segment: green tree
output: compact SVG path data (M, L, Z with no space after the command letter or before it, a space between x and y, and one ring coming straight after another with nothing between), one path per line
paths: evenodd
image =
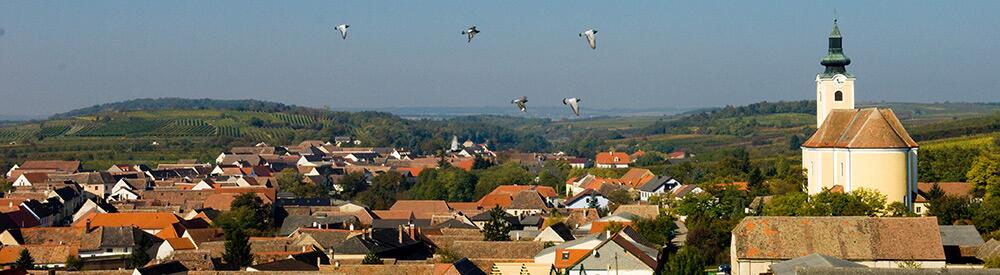
M1000 195L1000 154L985 152L974 160L970 169L967 173L967 178L968 182L975 184L975 190L977 194L985 194L985 196L995 196Z
M27 249L21 249L19 256L14 263L13 268L23 270L35 269L34 260L30 253Z
M339 193L340 198L345 199L350 199L354 198L357 194L362 192L366 190L368 186L367 180L364 173L356 172L349 172L339 179L336 184L342 189Z
M360 193L356 196L356 200L374 209L387 209L395 203L402 189L402 185L403 177L397 172L389 171L372 178L372 182L368 189Z
M149 262L152 258L147 251L151 246L152 244L148 237L141 236L136 239L135 247L133 247L129 260L129 264L132 268L136 268L144 266Z
M808 207L808 202L809 196L804 193L798 192L796 193L791 193L782 195L778 195L772 198L764 207L763 215L767 216L796 216L806 212L806 207Z
M226 230L240 229L246 231L242 233L254 236L260 236L271 230L272 218L271 205L263 203L263 200L254 193L244 193L236 196L231 204L230 210L221 215L216 224Z
M508 223L507 214L503 209L498 206L496 206L489 211L490 219L484 224L483 231L485 241L509 241L510 224Z
M67 270L70 271L79 271L82 269L83 263L79 257L80 256L74 255L68 255L65 261L65 265Z
M7 193L11 192L15 190L15 188L12 183L8 182L5 177L0 177L0 193Z
M976 228L982 232L990 233L996 235L997 231L1000 230L1000 198L986 198L979 204L973 204L969 206L974 214L973 221L976 226Z
M298 197L317 198L328 197L326 190L319 184L323 183L309 184L303 182L304 176L294 169L289 168L275 174L275 180L281 191L293 193Z
M886 207L886 211L885 215L892 217L913 217L918 215L913 212L901 202L897 201L889 204Z
M637 232L639 233L647 240L662 247L670 245L673 238L673 233L676 228L673 217L671 216L662 214L652 219L641 218L635 221L634 226Z
M383 264L383 261L378 255L373 252L368 252L365 256L362 261L362 264L367 265L379 265Z
M223 254L223 260L230 265L241 267L246 267L252 264L253 258L250 245L249 236L240 228L230 228L225 231L225 250Z
M478 171L477 175L478 181L475 190L475 197L480 198L493 190L498 186L502 185L515 184L526 185L532 183L535 176L518 164L513 162L509 162L494 166L484 170Z
M688 248L683 248L676 253L669 256L667 263L663 265L663 270L661 274L675 275L705 274L705 267L706 269L705 261L700 254Z
M973 218L973 214L969 199L952 196L945 196L931 201L927 207L930 216L936 216L940 225L952 225L961 220L970 220Z
M943 197L946 195L945 193L940 187L939 183L935 182L934 184L933 182L932 188L928 191L926 199L931 200L935 200L939 198Z
M420 173L417 179L417 183L410 189L410 194L414 199L433 200L443 200L456 202L473 200L476 183L476 178L473 174L461 169L450 166L438 169L428 169Z
M750 196L753 197L767 195L768 191L764 185L764 176L760 168L756 167L752 167L746 177L748 190Z

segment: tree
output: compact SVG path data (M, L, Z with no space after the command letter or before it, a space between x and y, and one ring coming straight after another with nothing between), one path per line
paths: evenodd
M928 206L928 214L931 216L936 216L940 225L953 225L956 221L963 220L970 220L973 218L973 214L969 200L970 199L952 196L946 196L933 200L931 200Z
M340 187L341 191L339 193L340 198L345 199L349 199L354 198L357 194L366 190L368 186L367 182L366 177L363 173L359 172L348 172L335 183Z
M252 264L253 257L251 251L249 236L245 234L244 230L240 228L233 228L226 230L225 235L226 240L225 243L225 251L223 254L224 261L229 264L240 267L246 267Z
M304 176L296 170L288 168L276 174L275 175L275 180L281 191L292 193L299 197L316 198L326 198L328 195L324 187L319 184L323 183L308 184L303 182Z
M80 256L74 255L68 255L65 261L65 265L67 270L70 271L79 271L82 269L83 263L79 257Z
M144 236L141 236L136 239L135 247L133 248L129 258L129 264L132 268L136 268L144 266L152 259L150 255L146 252L152 244L148 238Z
M901 202L898 201L888 204L886 208L886 216L895 217L913 217L918 215L913 212Z
M673 233L676 226L672 217L668 215L660 214L656 218L650 219L641 218L635 221L634 226L637 232L643 236L647 240L662 247L670 245L673 238Z
M27 249L21 249L19 256L16 260L13 267L16 269L24 270L31 269L35 269L34 260L30 253Z
M762 172L759 168L755 166L750 171L746 176L748 191L750 196L753 197L766 195L768 192L764 185L764 177Z
M5 177L0 177L0 193L6 193L11 192L15 190L15 188L11 182L7 181Z
M616 234L621 231L626 227L626 225L620 222L612 221L608 223L609 224L605 227L604 231L610 232L612 234Z
M225 230L230 230L239 229L245 231L243 233L255 236L260 236L271 230L272 216L270 204L264 204L262 199L254 193L243 193L234 198L230 206L230 211L224 213L215 223Z
M373 252L368 252L365 256L362 261L362 264L367 265L379 265L383 264L383 260Z
M688 248L683 248L676 253L670 256L665 265L664 263L662 274L675 275L705 274L705 260L698 253Z
M807 194L799 192L800 193L792 193L781 195L777 195L770 200L764 207L763 215L768 216L796 216L802 213L806 213L804 208L808 206L808 201L809 197Z
M500 165L493 166L486 169L478 171L477 175L478 181L475 190L475 197L480 198L495 189L497 186L511 184L519 184L524 185L532 183L535 176L515 162L508 162Z
M987 196L996 196L1000 195L1000 154L988 152L984 152L973 161L972 166L966 175L968 182L975 184L975 189L977 194L984 194Z
M398 172L389 171L372 178L372 183L367 190L358 194L355 200L374 209L387 209L393 205L396 201L398 196L401 191L403 178Z
M490 210L490 219L485 224L483 228L484 240L487 241L509 241L510 224L507 221L507 213L498 205Z
M935 182L934 184L933 182L932 188L928 191L926 199L931 200L935 200L939 198L943 197L946 195L945 193L940 187L939 183Z
M438 169L428 169L421 172L417 179L417 183L410 189L410 194L414 199L431 200L443 200L456 202L473 200L475 194L476 178L473 174L461 169L450 166Z
M978 230L995 235L1000 228L1000 198L994 198L992 197L983 199L982 203L977 205L975 204L970 205L974 214L973 219L975 225Z

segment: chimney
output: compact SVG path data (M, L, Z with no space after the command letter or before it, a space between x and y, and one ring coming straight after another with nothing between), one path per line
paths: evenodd
M404 243L403 236L404 235L403 233L404 229L402 225L401 224L398 228L398 240L400 244L402 244Z
M85 226L85 230L88 231L91 229L91 219L87 219L86 222Z
M415 226L411 225L408 227L408 231L410 239L415 240Z
M302 252L309 252L307 248L309 247L304 245L302 247Z
M352 231L354 231L355 227L354 229L354 225L352 222L349 226L349 230Z

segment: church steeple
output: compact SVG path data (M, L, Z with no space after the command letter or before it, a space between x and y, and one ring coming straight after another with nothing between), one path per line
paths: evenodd
M841 33L837 25L837 21L835 18L833 28L828 39L829 43L828 49L828 53L821 61L821 65L825 66L826 68L823 75L828 77L838 74L850 75L846 71L845 67L851 63L851 61L848 57L844 55L842 45L842 38Z

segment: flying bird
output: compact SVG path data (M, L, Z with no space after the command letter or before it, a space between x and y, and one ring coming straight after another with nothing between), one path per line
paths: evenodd
M470 43L471 41L475 36L477 34L480 32L477 28L476 26L472 26L465 30L460 33L467 36L468 40L467 43Z
M581 100L577 98L564 98L563 100L563 104L565 105L569 105L576 116L578 117L580 116L579 107L579 103Z
M0 36L3 36L5 34L5 30L2 28L0 28Z
M525 103L528 102L527 97L525 96L523 96L519 99L515 99L510 102L513 104L514 104L518 107L520 111L525 112L526 112L526 107Z
M346 40L347 33L347 29L351 26L346 24L342 24L335 27L335 29L339 31L341 33L342 39Z
M589 29L579 34L580 37L585 37L589 45L592 49L596 49L596 34L598 31L594 29Z

